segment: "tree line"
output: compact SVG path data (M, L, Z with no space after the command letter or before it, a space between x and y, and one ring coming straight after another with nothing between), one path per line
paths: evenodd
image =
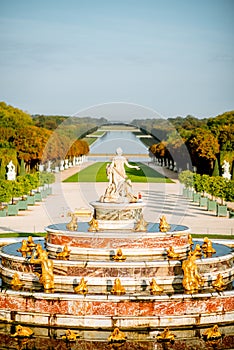
M185 118L180 117L164 119L137 119L132 121L132 124L148 132L153 136L155 141L149 147L151 154L160 159L167 159L173 161L177 160L177 166L183 169L187 169L190 162L190 171L192 166L196 167L196 171L200 174L217 175L221 175L221 167L224 160L228 161L233 167L234 153L234 111L229 111L212 118L199 119L190 115Z
M87 142L84 138L86 134L89 130L95 130L106 121L102 118L95 118L87 117L83 118L63 116L48 116L38 115L32 116L27 113L4 102L0 102L0 178L5 178L6 167L10 160L12 160L17 169L17 175L25 166L26 172L36 171L40 163L50 160L55 162L67 158L71 159L75 156L87 155L89 151L89 146Z

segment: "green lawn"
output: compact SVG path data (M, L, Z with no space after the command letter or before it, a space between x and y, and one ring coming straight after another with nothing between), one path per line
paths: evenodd
M108 180L106 174L106 167L107 163L97 162L66 179L62 182L107 182ZM128 177L132 182L153 183L172 183L173 181L165 177L153 169L142 163L137 163L141 169L139 170L128 168L126 168L126 173ZM134 162L130 164L135 164Z

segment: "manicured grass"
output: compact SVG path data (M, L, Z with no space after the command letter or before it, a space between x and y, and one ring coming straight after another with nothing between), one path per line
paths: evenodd
M192 236L194 239L199 238L209 237L211 239L227 239L231 240L233 239L233 235L231 234L232 235L222 234L200 234L192 233Z
M62 182L106 182L108 181L106 173L106 168L107 162L103 163L104 162L97 162L66 179ZM171 184L173 181L165 177L153 169L142 163L136 163L142 169L138 170L129 168L126 167L126 173L128 177L132 182L151 183L162 183L166 182ZM130 163L135 165L135 163Z
M6 233L0 234L0 238L5 238L26 237L30 236L35 237L45 237L46 233L40 233L42 232L34 233L26 233L28 232L20 233L21 232L17 233L9 232L10 233Z

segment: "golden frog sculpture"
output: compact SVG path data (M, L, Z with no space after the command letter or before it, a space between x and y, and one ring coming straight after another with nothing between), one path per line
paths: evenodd
M114 282L114 285L111 290L111 294L120 295L122 295L126 293L125 288L122 286L119 278L116 278Z
M179 254L175 252L173 247L171 246L170 246L167 251L167 257L170 259L179 260L180 258L180 254Z
M204 284L203 278L199 275L197 265L195 261L197 257L190 252L187 260L184 260L182 264L182 270L183 268L184 275L182 283L186 293L196 293Z
M160 232L166 232L170 230L170 225L167 223L165 215L161 215L163 216L160 218L159 228Z
M116 253L117 254L113 256L113 260L118 261L124 261L126 260L126 256L123 255L121 248L119 248Z
M24 283L22 283L17 272L15 272L12 278L11 282L11 286L13 290L19 290L23 287Z
M166 327L163 332L162 332L158 335L157 336L157 341L162 342L167 342L165 341L172 342L175 340L175 335L170 331L168 327Z
M30 337L35 333L28 327L24 327L20 325L17 325L16 328L16 332L10 336L15 337L22 337L22 338L26 337Z
M70 254L70 250L68 248L67 244L65 244L63 250L57 254L57 259L60 260L69 260Z
M79 284L74 289L75 293L80 294L87 294L88 292L87 281L84 280L84 277L82 277Z
M62 339L69 342L73 342L77 340L77 338L81 337L80 336L79 334L69 329L67 331L66 329L65 335L62 336Z
M219 330L217 324L214 325L214 326L208 329L202 334L205 339L207 340L211 340L218 339L222 337L222 335Z
M160 294L164 291L163 287L162 287L157 284L155 279L153 277L150 283L150 289L149 287L150 293L151 295L155 295Z
M124 333L125 332L120 331L119 328L116 327L113 331L111 335L108 338L108 342L113 343L122 343L126 341L126 337Z
M216 280L212 283L212 286L218 291L222 291L226 288L226 284L224 283L223 276L219 273L217 276Z

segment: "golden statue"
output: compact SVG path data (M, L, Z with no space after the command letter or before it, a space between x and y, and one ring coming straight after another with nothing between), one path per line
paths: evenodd
M111 294L120 295L122 295L126 293L125 288L122 286L119 278L116 278L114 282L114 285L111 290Z
M89 223L90 226L88 230L90 232L95 232L99 231L98 220L94 219L94 216Z
M22 242L22 244L20 248L16 250L19 252L21 252L22 256L22 257L26 258L26 257L31 255L32 251L31 248L28 247L26 239L23 239Z
M22 338L26 337L30 337L32 336L34 332L28 327L24 327L20 325L17 325L16 328L16 332L10 336L15 337L22 337Z
M219 273L217 276L216 280L212 283L212 286L218 291L222 291L226 288L226 284L224 283L223 276Z
M32 251L36 248L36 244L33 240L32 236L29 236L27 241L27 245L31 250Z
M113 260L118 261L124 261L126 260L126 256L123 255L121 248L119 248L116 253L117 254L113 256Z
M23 287L24 283L22 283L17 272L16 271L12 277L11 284L12 289L15 290L19 290Z
M68 248L67 244L65 244L62 251L57 254L57 259L60 260L69 260L70 254L70 250Z
M218 327L218 325L217 324L212 327L208 329L202 334L205 339L207 340L211 340L218 339L222 337L222 335L219 330Z
M92 212L88 209L82 208L78 209L74 209L76 210L73 212L68 212L68 214L67 215L71 217L71 221L66 225L66 228L70 231L76 231L78 227L78 217L85 217L90 216Z
M66 225L66 228L70 231L76 231L78 227L78 219L76 215L76 213L68 212L68 214L67 215L71 217L71 221Z
M202 250L199 244L196 244L194 251L193 251L190 253L196 257L196 259L201 257L202 255Z
M157 334L157 339L159 342L163 342L168 341L173 342L175 340L175 336L171 331L170 332L168 327L166 327L163 332L161 332L158 336Z
M191 247L194 243L192 239L192 235L190 233L188 236L188 242L190 245Z
M213 254L217 252L216 251L212 246L212 243L210 239L207 237L204 238L204 244L203 242L202 248L204 252L204 253L209 254L209 253Z
M159 228L160 232L166 232L170 230L170 225L167 223L165 215L161 215L163 216L160 218Z
M144 219L143 215L141 214L139 221L137 222L135 227L134 230L134 231L139 232L146 232L147 230L147 226L148 224Z
M179 260L180 258L180 254L179 254L175 252L173 247L171 245L167 250L167 257L170 259Z
M87 281L85 281L83 277L82 277L79 284L74 289L75 293L80 294L87 294L88 292Z
M77 333L69 329L67 331L66 329L65 335L62 336L62 339L66 341L72 342L77 341L75 340L81 336Z
M196 259L196 255L191 254L191 252L190 252L187 260L184 260L182 264L182 270L183 268L184 275L182 283L186 293L196 293L204 284L204 282L202 278L198 273L198 271L197 266L195 261Z
M150 294L153 295L161 294L163 291L164 290L163 287L162 287L157 284L155 279L153 277L151 283L150 281L150 286L149 291L150 289Z
M30 260L30 263L39 264L41 265L41 275L39 281L43 284L45 292L52 292L54 288L54 283L53 264L53 260L49 259L48 260L48 255L46 251L42 249L41 245L37 245L36 250L32 256Z
M108 342L112 343L116 342L117 343L122 343L126 341L126 337L125 334L116 327L112 333L108 338Z

